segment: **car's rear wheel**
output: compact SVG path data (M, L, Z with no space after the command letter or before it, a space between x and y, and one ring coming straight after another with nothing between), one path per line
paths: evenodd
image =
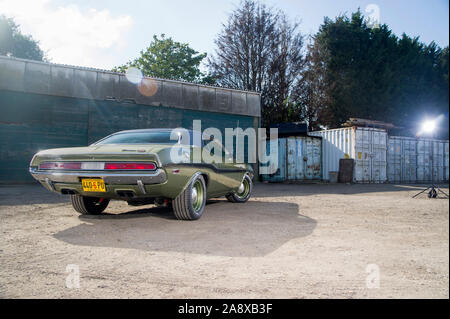
M104 198L96 197L90 197L78 195L71 195L71 199L72 205L75 210L81 214L86 215L97 215L103 212L109 204L109 200Z
M239 203L243 203L247 202L251 195L252 190L253 186L250 176L246 175L245 176L238 190L235 192L230 193L226 195L226 198L231 202Z
M206 201L206 186L205 181L202 175L196 175L191 181L184 191L175 198L172 202L173 209L175 217L180 220L194 220L198 219L202 216L204 209Z

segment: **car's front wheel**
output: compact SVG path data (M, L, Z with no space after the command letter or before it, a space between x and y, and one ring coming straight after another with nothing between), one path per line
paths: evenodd
M202 175L196 175L191 181L184 191L177 196L172 202L175 217L180 220L194 220L198 219L202 216L204 209L206 201L206 186L205 181Z
M78 212L83 215L97 215L103 212L109 204L109 200L107 199L96 197L90 197L78 195L71 195L71 200L73 208Z
M253 186L250 176L246 175L245 176L240 186L236 192L233 192L226 195L226 197L230 202L243 203L247 202L251 195L252 190Z

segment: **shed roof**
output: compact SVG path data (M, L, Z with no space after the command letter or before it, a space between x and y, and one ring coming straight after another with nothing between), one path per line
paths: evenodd
M0 55L0 90L9 90L23 92L99 100L115 100L119 102L123 101L146 105L163 106L202 111L225 113L257 117L261 117L260 93L213 86L175 80L144 77L139 86L126 79L125 74L105 70L21 59Z

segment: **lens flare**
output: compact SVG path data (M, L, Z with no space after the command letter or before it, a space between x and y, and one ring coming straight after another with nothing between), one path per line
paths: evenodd
M148 97L152 96L156 94L158 90L158 84L154 79L148 78L144 78L138 85L138 89L141 94Z
M430 133L434 131L436 127L436 124L434 120L428 120L424 122L423 121L422 127L422 131L426 133Z
M129 67L126 71L125 75L128 81L135 84L139 84L142 80L143 79L143 75L142 71L135 67Z

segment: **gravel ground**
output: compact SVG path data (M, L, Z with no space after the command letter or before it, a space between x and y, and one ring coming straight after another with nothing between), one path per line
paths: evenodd
M447 199L410 198L419 190L419 186L382 185L272 184L256 184L252 198L247 204L232 204L223 199L210 201L201 220L191 222L174 220L170 210L151 206L133 207L123 202L112 202L103 216L81 217L72 208L67 197L54 194L37 185L0 187L0 298L267 298L449 298L449 203ZM72 284L79 269L79 288Z

